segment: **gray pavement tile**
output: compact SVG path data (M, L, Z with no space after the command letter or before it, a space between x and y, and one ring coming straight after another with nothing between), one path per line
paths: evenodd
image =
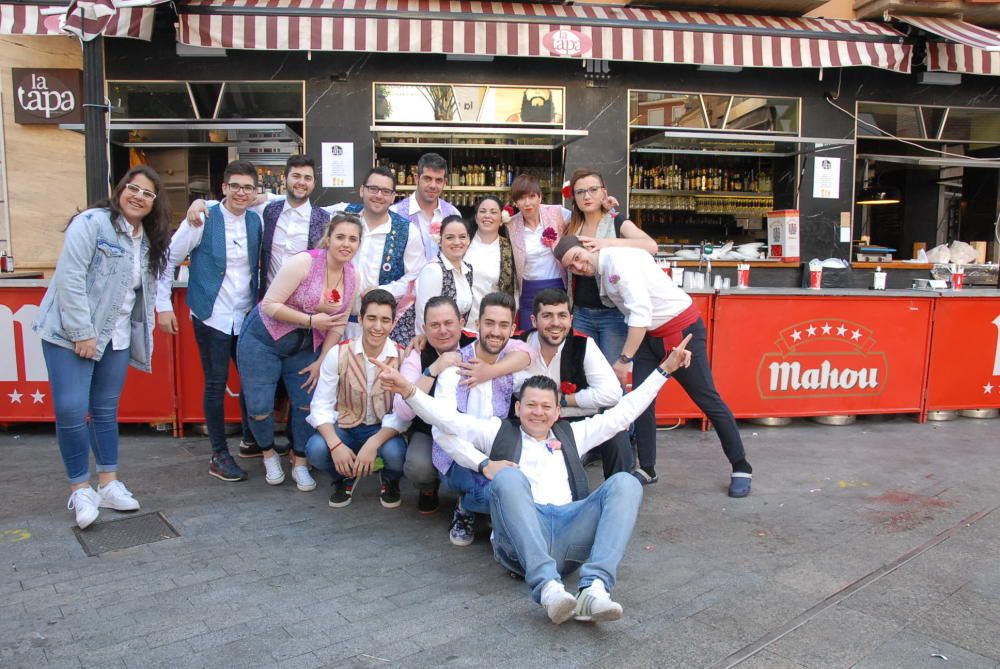
M994 669L997 659L984 657L952 644L932 637L907 631L902 631L855 664L852 669L895 669L902 667L909 669L941 669L945 667L967 669Z
M729 655L739 645L732 639L727 639L725 633L689 619L685 619L659 627L657 634L642 639L641 643L634 643L590 665L596 668L618 669L623 666L632 667L651 668L656 667L676 669L688 669L699 666L706 666Z
M310 652L298 656L289 658L278 663L279 669L317 669L324 666L324 662L314 654Z
M844 606L899 625L904 625L910 622L924 610L936 606L964 585L960 579L940 574L927 573L923 568L914 568L896 570L853 594L841 604Z
M1000 626L1000 599L985 597L977 592L963 588L937 605L922 611L908 627L910 631L920 633L955 644L970 651L1000 661L1000 635L996 634Z
M770 652L765 649L756 654L744 661L736 665L736 669L808 669L803 665Z
M767 647L772 652L814 669L837 669L850 666L890 638L898 631L899 626L865 614L845 608L836 607L822 612L805 624Z
M783 584L772 581L767 581L748 589L731 591L725 599L693 615L691 620L733 633L744 644L749 643L763 636L770 631L793 619L816 604L815 598L805 594L796 592Z

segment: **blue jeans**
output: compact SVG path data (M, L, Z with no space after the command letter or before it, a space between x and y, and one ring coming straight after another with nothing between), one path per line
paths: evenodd
M383 458L384 468L381 473L385 480L398 480L402 477L407 445L404 439L398 435L385 442L378 450L377 454ZM314 434L306 445L306 456L310 465L329 474L333 482L337 483L345 479L334 467L331 454L324 438L319 434ZM367 425L362 424L352 428L335 427L336 434L346 447L350 448L355 454L359 452L367 440L381 429L381 424Z
M73 485L90 481L89 452L94 452L97 472L115 472L118 468L119 434L117 421L119 399L130 360L130 349L114 351L109 341L99 362L79 357L73 350L42 340L42 350L48 372L55 415L57 440L69 481Z
M283 380L290 399L289 420L292 435L290 440L295 454L303 458L306 453L305 446L315 430L305 421L310 411L311 392L301 388L304 378L299 372L317 359L318 353L313 350L312 331L305 329L296 329L275 341L265 327L260 317L258 305L248 316L243 325L237 348L238 365L249 418L249 424L257 444L264 450L273 449L275 425L274 415L275 393L279 380Z
M459 494L459 502L462 510L468 513L475 513L490 514L490 488L491 482L483 476L453 462L450 468L443 478L447 486Z
M230 358L236 363L238 336L225 333L206 325L196 318L192 318L194 337L199 350L204 379L203 405L207 430L213 453L228 452L225 424L224 406L229 370ZM241 425L244 442L250 443L254 441L247 419L247 412L244 392L242 388L239 398L241 413Z
M609 363L613 364L620 356L629 331L623 314L617 308L599 309L575 306L573 310L573 329L594 339Z
M626 473L616 473L585 499L562 505L536 504L533 499L530 484L522 472L513 468L505 468L493 479L490 487L494 553L495 559L508 570L524 575L526 583L531 587L534 601L539 602L542 588L548 580L562 581L562 577L580 567L579 590L587 587L596 579L602 580L610 593L615 584L617 567L623 556L633 530L642 499L642 486L636 478Z

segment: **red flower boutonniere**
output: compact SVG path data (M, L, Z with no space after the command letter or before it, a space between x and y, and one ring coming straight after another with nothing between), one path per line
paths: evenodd
M546 447L550 453L560 450L562 445L560 441L555 439L550 439L545 442Z
M560 390L562 394L567 395L572 394L577 392L577 387L574 383L567 381L563 381L560 386Z
M503 207L501 211L501 222L505 224L509 223L512 218L516 213L514 207L508 204Z
M549 226L544 229L541 236L542 242L546 247L551 248L555 246L559 235L553 227Z
M341 294L335 289L333 289L326 295L326 299L328 302L335 303L340 302L341 298Z
M610 283L613 284L617 284L620 280L620 276L615 274L612 274L609 278Z
M436 221L430 224L429 229L429 233L431 238L435 244L440 244L441 234L441 223Z
M571 183L568 179L562 186L561 192L564 199L568 199L572 196Z

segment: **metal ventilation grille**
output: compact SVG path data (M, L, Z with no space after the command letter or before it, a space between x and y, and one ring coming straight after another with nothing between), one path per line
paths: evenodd
M179 537L179 533L160 512L155 512L103 522L97 522L84 531L74 527L74 533L88 556L97 556L110 551L119 550Z

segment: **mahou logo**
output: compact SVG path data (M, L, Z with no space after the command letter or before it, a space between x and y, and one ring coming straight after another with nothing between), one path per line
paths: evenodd
M566 30L555 30L545 34L542 40L544 47L554 54L562 56L573 57L579 56L591 50L592 44L590 37L578 31L565 29Z
M763 354L757 373L757 380L761 398L766 399L864 396L874 396L882 393L888 380L889 368L885 353L879 350L871 329L857 323L840 319L817 319L792 325L780 332L776 345L777 352Z

